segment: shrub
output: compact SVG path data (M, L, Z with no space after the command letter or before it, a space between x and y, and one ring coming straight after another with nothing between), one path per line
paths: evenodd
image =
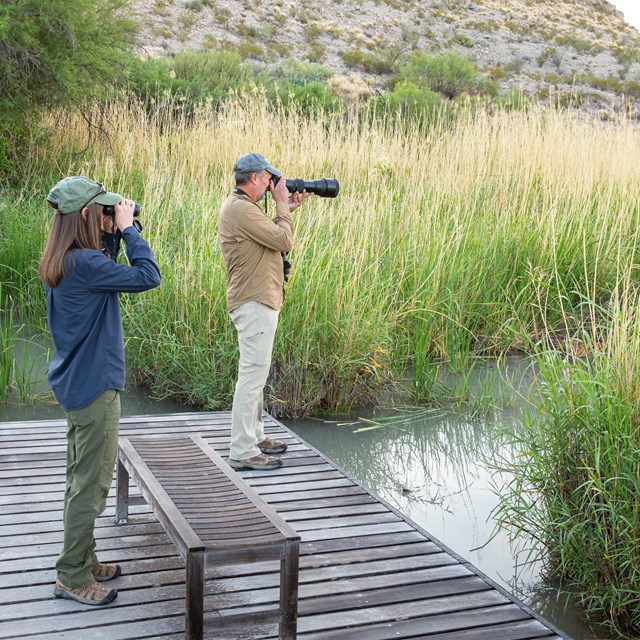
M558 51L556 47L547 46L540 55L537 60L539 66L543 67L549 59L553 63L557 69L559 68L562 62L562 55Z
M23 1L0 3L0 142L0 172L12 171L12 165L18 162L24 150L22 143L26 141L21 132L30 127L29 121L32 116L36 118L41 109L58 105L77 106L83 103L88 95L103 95L107 86L120 77L136 33L135 23L121 11L126 0L78 0L72 3Z
M387 114L399 116L404 120L413 122L420 121L426 122L443 109L443 99L441 95L424 86L419 86L407 81L402 81L396 85L392 91L368 101L367 110L369 114L383 115Z
M572 46L578 53L588 53L592 52L597 53L598 51L594 49L595 45L589 40L573 33L568 33L566 34L555 36L555 40L558 44Z
M326 48L322 45L318 43L313 43L310 47L305 57L311 62L316 63L320 62L326 58Z
M324 30L320 24L316 23L310 23L303 26L303 32L308 42L311 43L315 42L318 38L324 34Z
M332 71L316 63L305 62L292 58L284 61L281 66L284 80L292 85L299 86L304 86L311 83L324 82L334 75Z
M140 62L134 68L131 81L133 89L145 100L165 95L172 96L184 96L194 103L209 99L216 105L227 97L231 89L240 89L253 84L253 74L250 68L242 64L239 54L234 52L217 52L212 51L200 52L184 51L172 57L153 59Z
M454 98L463 93L472 94L482 92L483 84L479 71L469 59L455 52L446 52L440 55L429 55L422 53L414 54L401 70L402 77L409 82L417 85L426 86L450 98Z
M246 42L238 45L237 50L240 56L243 60L248 58L259 59L257 60L264 59L265 55L264 49L261 46L251 42Z
M474 40L469 36L465 34L459 33L452 38L454 43L467 48L472 48L475 44Z
M393 73L397 66L400 55L399 49L393 47L389 47L378 53L370 53L355 49L342 53L341 55L346 65L351 68L360 68L369 73L380 75L385 75Z
M296 106L300 107L301 111L308 115L314 115L320 112L331 113L344 110L345 104L326 84L319 82L311 82L301 86L282 81L277 86L277 93L282 103L285 107Z
M624 84L622 80L613 76L604 77L598 77L591 74L579 78L583 83L596 89L620 94L624 93Z

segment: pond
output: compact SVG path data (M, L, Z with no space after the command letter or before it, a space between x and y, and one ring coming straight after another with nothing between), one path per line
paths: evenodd
M510 358L498 370L492 363L475 370L472 381L476 391L493 388L495 397L502 398L505 406L493 408L491 418L471 419L459 413L419 409L415 410L378 409L373 416L365 413L362 420L329 419L325 418L286 421L287 425L304 440L326 455L355 479L478 569L525 604L577 640L618 638L603 628L592 629L585 621L585 614L577 604L546 585L541 576L543 568L541 562L528 562L527 551L510 540L506 532L495 530L492 514L499 501L491 486L510 479L493 472L492 462L511 458L514 454L497 434L500 429L517 429L521 417L534 393L533 371L529 362L521 358Z
M487 398L499 403L489 412L490 418L470 419L467 410L455 412L426 409L382 409L360 412L355 419L325 417L283 421L300 437L323 453L359 482L530 607L576 640L615 638L600 629L594 631L586 624L584 613L572 602L544 586L540 563L527 563L527 553L512 543L504 531L495 532L492 513L499 501L491 488L493 484L509 480L494 473L491 462L514 455L497 435L499 428L517 429L519 420L535 393L533 370L529 362L521 358L509 358L497 368L494 362L474 368L472 375L443 377L442 383L450 388L466 385L468 392L486 408ZM17 391L0 404L0 422L8 421L64 418L64 413L52 399L46 381L48 345L38 338L19 333L15 341L15 368L22 380ZM153 402L140 389L127 389L122 398L123 416L190 411L194 409L174 402Z
M35 335L23 326L18 326L10 337L13 354L12 390L4 400L0 397L0 422L65 418L64 413L52 395L47 382L47 372L52 344L46 337ZM172 401L151 400L143 390L129 388L122 396L122 415L140 415L166 413L188 412L194 409Z

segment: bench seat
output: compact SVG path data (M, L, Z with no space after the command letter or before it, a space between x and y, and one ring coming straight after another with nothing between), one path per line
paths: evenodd
M144 499L152 508L186 565L186 637L190 640L202 640L204 632L204 571L213 566L276 559L280 561L280 597L278 609L259 613L218 616L214 619L216 627L233 625L246 626L255 622L278 622L280 640L292 640L296 638L297 621L299 536L226 462L200 435L167 436L140 436L119 438L118 456L116 518L120 524L126 524L128 517L130 477L134 480Z

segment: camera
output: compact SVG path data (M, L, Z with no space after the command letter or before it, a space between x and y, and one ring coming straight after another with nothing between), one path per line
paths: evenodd
M122 235L121 230L116 230L113 234L102 230L101 234L102 242L102 253L110 259L117 261L120 250ZM115 216L115 210L113 205L103 205L103 215ZM139 220L133 219L133 225L138 232L142 232L143 228ZM134 202L134 219L140 215L140 205Z
M306 191L320 197L335 198L339 192L339 184L338 180L331 178L324 178L315 180L289 179L285 179L286 187L290 193ZM278 184L280 177L273 176L272 180L274 188Z

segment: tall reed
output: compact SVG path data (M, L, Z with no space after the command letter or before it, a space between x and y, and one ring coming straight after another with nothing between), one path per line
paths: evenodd
M566 352L555 349L540 352L537 357L542 377L542 402L537 415L529 416L521 431L509 436L518 456L503 467L514 476L509 484L497 489L501 499L497 514L500 525L511 530L530 544L530 554L545 559L549 575L561 577L564 588L577 594L589 612L599 619L603 617L623 636L637 637L640 632L640 437L640 313L636 288L621 287L605 308L589 305L585 327L568 343ZM576 345L580 346L581 357L575 357Z
M30 170L30 188L5 209L10 217L20 209L43 211L29 219L27 257L17 256L25 228L12 227L12 240L0 246L0 276L31 302L42 297L33 271L45 229L44 193L61 174L88 174L141 202L145 231L160 261L164 282L156 291L126 300L125 319L131 368L157 395L177 397L212 407L228 406L235 376L236 345L225 307L225 275L215 233L219 206L232 188L231 166L238 155L251 150L261 151L290 177L338 176L343 189L336 200L311 199L295 216L296 247L292 253L293 271L277 337L269 408L276 413L302 413L325 407L349 406L375 397L383 380L401 377L409 366L413 372L413 392L418 399L428 398L433 388L433 362L445 360L461 370L473 355L500 352L522 345L521 334L539 339L550 329L562 334L571 310L584 296L605 297L616 286L618 259L632 251L637 225L638 140L630 126L598 128L566 114L533 110L524 113L480 112L418 132L409 131L403 122L389 118L364 124L356 117L321 114L311 120L291 107L286 109L268 104L259 94L241 97L217 111L205 103L188 116L174 105L148 114L133 100L108 103L101 114L107 136L94 138L88 152L86 121L73 113L51 113L45 125L66 133L53 138L45 160ZM17 282L10 267L15 261L20 265Z

